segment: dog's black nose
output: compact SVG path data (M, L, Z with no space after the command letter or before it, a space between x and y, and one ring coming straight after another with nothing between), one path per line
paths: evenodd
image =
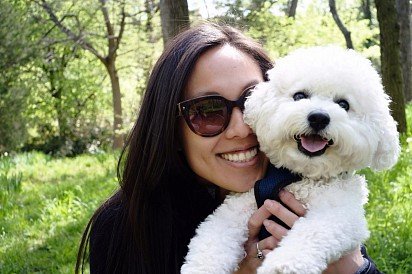
M330 121L330 117L327 113L319 111L313 111L309 113L308 118L309 123L311 128L315 130L317 132L323 129L328 125Z

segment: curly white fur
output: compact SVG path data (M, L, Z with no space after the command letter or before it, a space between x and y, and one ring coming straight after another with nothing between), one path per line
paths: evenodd
M389 105L390 99L384 92L379 75L373 68L370 61L354 51L331 46L300 49L279 60L273 69L268 72L269 81L258 85L246 103L244 117L257 135L261 150L266 153L272 164L285 167L302 175L304 179L287 187L297 198L307 205L308 213L297 221L275 250L269 253L259 268L257 273L321 273L330 263L356 247L369 236L363 206L367 199L367 190L364 178L354 173L358 169L370 167L378 170L391 167L396 161L400 150L395 122L390 114ZM181 273L232 273L237 267L243 256L243 245L247 237L247 220L256 209L253 190L247 193L229 195L221 206L200 225L189 246L189 251ZM310 157L298 149L296 136L314 134L307 117L314 111L325 113L331 118L326 127L315 133L328 140L334 140L322 155ZM296 101L292 98L296 92L304 92L309 97ZM343 99L349 103L349 110L345 110L337 103Z

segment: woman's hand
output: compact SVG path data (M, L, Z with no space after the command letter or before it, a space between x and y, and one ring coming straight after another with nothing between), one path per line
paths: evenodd
M239 267L239 271L234 272L238 274L243 273L256 273L257 268L261 265L262 259L257 258L258 248L262 251L264 256L275 248L281 239L286 235L288 230L276 223L268 219L271 215L275 215L277 217L290 227L301 217L305 215L306 210L302 204L294 198L292 194L283 190L279 194L280 200L292 210L291 211L278 202L271 200L266 200L263 206L258 209L251 217L248 222L249 236L245 246L246 255ZM258 239L258 234L263 224L267 231L273 235L260 241Z
M249 234L248 240L245 244L245 257L239 266L239 270L234 273L238 274L245 273L256 273L257 268L261 265L262 259L257 258L257 246L262 251L264 256L277 247L281 239L287 234L288 230L282 226L268 219L272 215L277 217L291 228L298 219L306 214L306 208L289 192L282 190L279 194L280 200L292 210L288 209L278 202L271 200L266 200L263 206L256 211L251 217L248 222ZM338 261L330 264L323 274L354 274L364 262L359 247L357 249L339 259ZM273 235L260 241L258 239L258 234L263 224L267 231Z
M364 261L363 257L360 250L360 246L358 248L348 254L343 256L337 261L330 264L329 265L327 269L322 273L324 274L352 274L354 273L363 265Z

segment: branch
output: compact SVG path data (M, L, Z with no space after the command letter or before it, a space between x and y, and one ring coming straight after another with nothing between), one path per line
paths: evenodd
M105 59L91 44L84 40L84 39L81 35L77 35L70 30L70 29L63 25L61 20L59 20L48 4L45 0L41 0L41 2L36 1L36 3L40 5L47 13L49 16L51 21L64 33L73 41L77 44L78 44L84 49L89 51L104 63Z
M329 0L330 11L332 14L334 20L339 28L343 34L345 38L346 42L347 48L352 49L354 48L352 43L350 30L349 32L341 21L337 13L336 7L335 0Z
M108 51L108 55L106 59L112 59L115 55L117 47L114 32L114 30L110 20L109 13L106 4L107 0L99 0L101 4L101 8L100 8L103 15L106 27L108 43L109 48Z
M125 2L122 2L121 13L121 18L119 34L117 40L117 45L115 51L116 49L116 52L119 47L121 40L122 39L125 28L125 20L126 16L125 9Z
M61 57L61 66L64 68L66 68L71 60L71 59L75 58L77 49L76 43L74 46L70 47L64 47L63 49L63 53Z

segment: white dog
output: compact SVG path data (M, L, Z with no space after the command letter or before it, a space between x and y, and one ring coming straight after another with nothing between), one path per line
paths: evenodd
M246 102L244 118L257 135L261 149L275 166L283 167L301 175L303 179L286 187L298 199L305 204L308 210L305 216L300 218L275 249L267 255L257 273L321 273L329 263L339 258L347 252L356 248L369 236L363 206L367 199L367 190L364 177L354 174L356 170L367 167L378 170L391 167L396 162L400 150L396 125L390 114L388 97L384 92L380 78L368 60L354 51L331 46L300 49L279 60L273 69L268 72L269 81L258 85ZM256 208L254 195L252 190L246 193L229 195L221 206L198 227L196 236L191 240L182 273L233 273L244 256L244 244L248 236L247 221Z

